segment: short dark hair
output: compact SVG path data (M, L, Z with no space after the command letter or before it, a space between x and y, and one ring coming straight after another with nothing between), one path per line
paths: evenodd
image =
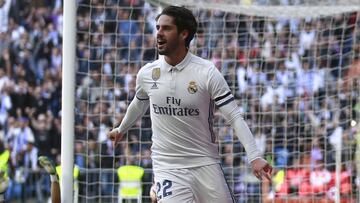
M186 47L189 47L189 45L195 34L197 30L197 22L195 17L192 12L188 9L184 7L173 6L169 6L165 8L164 8L160 14L156 17L157 21L161 15L167 15L173 17L174 21L174 24L177 26L178 32L182 32L184 30L188 30L190 35L186 38L185 43Z

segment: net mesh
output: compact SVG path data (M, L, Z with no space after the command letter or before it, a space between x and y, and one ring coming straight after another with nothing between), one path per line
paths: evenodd
M161 6L172 4L185 6L191 9L199 21L199 30L190 48L193 53L212 61L225 77L255 137L257 143L264 156L278 170L271 183L260 182L251 174L242 145L219 112L215 109L214 128L217 135L225 176L238 202L250 202L333 201L338 189L344 202L357 201L359 188L357 177L356 150L359 118L360 36L360 11L358 1L329 0L325 1L268 1L264 0L224 1L172 1L154 0L146 2L139 0L78 0L77 17L77 41L75 163L80 167L79 188L79 202L117 202L119 182L116 170L123 165L139 165L145 169L143 180L143 201L149 202L149 192L152 181L151 160L151 124L148 112L128 133L126 137L115 149L106 137L106 130L120 124L129 103L135 95L135 76L141 66L157 58L155 47L155 18ZM335 148L341 146L341 161L336 163ZM337 167L342 167L339 173L335 173ZM336 181L336 174L340 175L340 181Z

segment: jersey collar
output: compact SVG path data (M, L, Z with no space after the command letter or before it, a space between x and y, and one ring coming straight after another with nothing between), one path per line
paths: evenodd
M175 66L173 66L171 65L166 62L164 57L162 57L162 59L163 67L166 68L169 73L172 69L175 69L179 71L180 71L188 65L191 60L192 56L192 54L188 51L185 57L180 63Z

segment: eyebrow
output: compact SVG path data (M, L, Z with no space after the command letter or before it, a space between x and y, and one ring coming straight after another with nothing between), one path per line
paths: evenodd
M165 28L169 28L173 27L173 25L169 25L169 24L162 25L156 24L156 27L157 29L161 27Z

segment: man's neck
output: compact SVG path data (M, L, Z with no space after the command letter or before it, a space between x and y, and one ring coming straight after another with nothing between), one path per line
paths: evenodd
M188 50L189 49L185 48L183 49L182 49L177 52L176 52L169 56L164 56L165 61L170 65L173 66L175 66L183 61L184 58L186 57Z

